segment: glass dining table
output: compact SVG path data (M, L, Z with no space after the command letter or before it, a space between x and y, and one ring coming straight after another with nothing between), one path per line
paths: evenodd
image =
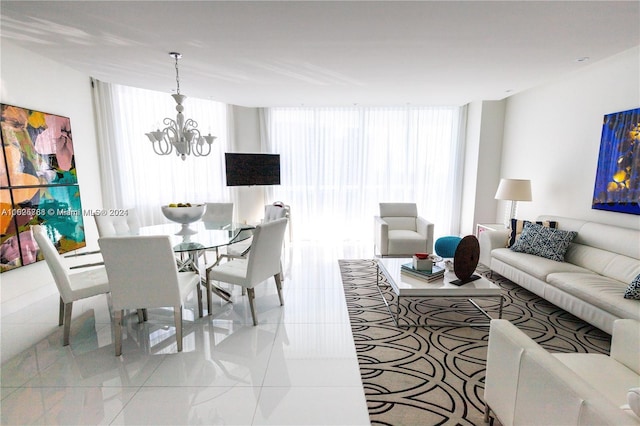
M201 257L208 251L214 252L216 261L220 259L220 249L234 243L246 240L253 235L254 226L245 224L231 223L224 224L199 221L190 224L189 228L193 233L186 235L179 235L183 225L176 223L172 223L140 227L137 235L168 235L174 251L178 256L179 269L200 272ZM231 294L220 287L213 285L211 290L225 301L231 301ZM211 303L208 299L209 314L211 311ZM202 282L206 288L207 283Z

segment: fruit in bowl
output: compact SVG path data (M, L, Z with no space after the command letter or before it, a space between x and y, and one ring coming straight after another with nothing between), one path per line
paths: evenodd
M162 206L161 209L164 216L171 221L182 224L182 229L175 235L189 235L194 234L198 231L191 230L188 224L198 221L204 215L206 208L206 204L176 203L178 204L171 204Z

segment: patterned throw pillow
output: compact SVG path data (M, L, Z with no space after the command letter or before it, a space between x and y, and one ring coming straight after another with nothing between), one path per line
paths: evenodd
M623 297L627 299L640 300L640 275L639 273L627 288Z
M526 220L519 220L512 218L510 222L510 233L508 237L506 247L510 247L514 245L517 239L519 238L526 223L535 223L546 227L556 229L558 223L555 221L536 221L534 222Z
M535 255L543 257L560 262L564 262L564 256L570 244L577 234L576 232L549 228L533 223L526 223L520 237L511 248L511 250Z

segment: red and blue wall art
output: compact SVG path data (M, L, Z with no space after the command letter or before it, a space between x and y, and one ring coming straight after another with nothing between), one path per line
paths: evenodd
M592 206L595 209L640 215L640 108L605 115L602 130L600 149L595 182Z
M0 158L0 273L39 261L41 257L30 228L36 224L44 226L50 238L61 254L86 246L79 188L75 164L73 141L69 118L10 105L0 104L0 123L2 139Z

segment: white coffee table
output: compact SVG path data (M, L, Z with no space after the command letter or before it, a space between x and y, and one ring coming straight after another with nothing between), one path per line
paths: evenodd
M382 292L378 278L377 280L378 288L388 310L395 323L399 328L400 304L402 298L465 298L491 321L492 317L472 299L474 298L499 298L499 307L498 318L502 317L504 299L501 288L483 277L460 286L450 283L457 278L454 273L447 271L442 279L430 282L401 273L401 264L412 263L412 258L380 258L377 263L379 272L383 273L397 297L396 314L394 315L388 302ZM490 322L482 323L452 323L442 324L413 324L409 323L405 326L412 327L418 326L451 325L474 326L488 326Z

